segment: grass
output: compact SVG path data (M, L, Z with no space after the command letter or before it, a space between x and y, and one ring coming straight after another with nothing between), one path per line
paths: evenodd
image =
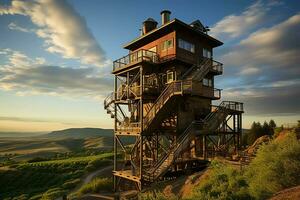
M102 191L111 191L113 183L111 178L95 178L90 182L82 186L78 191L78 195L81 196L88 193L94 193Z
M198 185L194 185L193 192L185 199L212 200L218 199L219 200L262 200L270 198L275 193L284 189L300 185L300 141L296 139L296 132L291 132L279 140L272 140L269 144L265 144L260 147L255 157L249 166L239 170L219 161L213 161L211 164L206 178L202 180ZM179 198L177 197L166 197L163 193L154 191L146 193L140 195L140 199L149 200L169 200Z
M15 169L0 171L0 199L4 199L10 197L15 197L19 199L25 198L25 196L30 197L36 196L37 199L48 199L53 197L51 196L59 195L74 188L79 183L79 179L87 172L110 164L112 159L113 153L103 153L99 155L75 157L57 160L53 160L29 163L22 163L16 165Z
M194 188L194 194L189 198L194 199L238 199L254 199L261 200L270 198L275 193L286 188L296 186L300 184L300 142L296 137L296 133L292 132L287 134L287 136L279 141L274 140L268 144L261 146L258 151L256 156L249 166L242 171L234 169L227 165L220 163L213 163L211 167L212 171L208 179L202 182Z

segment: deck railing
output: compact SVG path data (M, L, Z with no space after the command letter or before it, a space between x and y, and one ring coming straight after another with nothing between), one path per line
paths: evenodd
M217 61L213 60L212 61L212 68L213 70L219 72L217 73L222 73L223 71L223 64Z
M139 133L141 130L141 126L140 122L132 122L134 123L129 123L125 125L123 124L122 124L118 126L117 127L116 131L123 132L129 132L127 133L135 132Z
M142 49L137 51L136 51L129 54L113 62L113 71L120 69L127 66L128 65L144 61L152 62L154 63L158 62L158 58L157 53L152 51Z
M220 99L221 97L221 89L214 88L214 98Z

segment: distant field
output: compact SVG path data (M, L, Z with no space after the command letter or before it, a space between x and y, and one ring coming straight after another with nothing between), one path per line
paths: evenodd
M113 142L112 137L102 137L81 139L73 138L63 138L59 139L49 138L38 138L32 137L34 138L0 138L0 157L10 154L12 155L9 157L16 161L19 161L31 159L35 157L51 157L57 153L70 152L74 152L86 150L91 149L104 150L104 151L112 149L112 144ZM1 157L0 160L1 163Z
M5 161L22 161L26 161L38 157L47 158L55 156L57 154L68 152L83 152L88 150L97 151L97 152L111 150L113 147L113 133L111 129L87 128L72 128L64 130L55 131L48 133L36 132L38 133L30 133L0 132L0 164Z
M76 187L81 181L82 176L90 172L105 166L111 165L113 154L112 152L107 152L96 155L88 156L71 157L64 159L26 163L16 164L10 167L4 167L0 168L0 199L11 198L15 197L15 199L41 199L42 195L48 192L52 194L54 193L59 197Z

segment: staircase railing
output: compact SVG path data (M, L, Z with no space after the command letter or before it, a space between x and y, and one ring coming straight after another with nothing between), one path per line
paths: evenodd
M168 153L161 157L160 159L152 169L147 174L148 177L149 175L149 179L154 180L156 179L167 171L174 161L175 159L179 157L181 153L185 150L190 143L190 139L194 132L193 130L194 130L196 125L201 125L201 121L193 121L185 130L177 140L169 149Z
M167 86L156 100L154 103L152 107L146 115L144 119L144 129L146 129L150 124L158 112L163 106L167 101L169 99L175 94L190 93L192 92L192 81L198 79L200 82L209 71L212 65L211 64L211 60L209 59L205 59L199 64L201 65L191 67L186 73L182 76L183 80L177 81L175 81L171 83ZM191 78L186 76L191 73L193 70L194 72Z
M215 106L215 110L211 112L205 117L204 122L204 129L207 131L214 131L227 116L230 111L234 111L243 112L243 103L231 101L223 101L218 105L220 106Z
M152 106L149 111L144 118L144 128L146 129L154 118L157 113L163 106L170 97L171 97L176 93L181 93L182 91L182 82L180 81L174 81L166 86L166 87L160 95L156 100Z
M110 114L111 118L116 118L116 122L117 120L118 124L120 124L124 121L126 117L123 112L122 112L119 110L118 109L116 113L115 111L115 107L114 103L115 101L114 97L115 93L113 92L109 94L104 100L104 107L107 111L108 114Z
M227 101L223 101L217 106L215 110L206 116L206 118L202 121L193 121L185 130L173 145L170 147L168 152L163 156L160 159L156 164L150 171L150 172L146 174L152 181L163 175L167 171L174 161L187 147L190 143L191 137L196 129L203 130L209 130L211 131L217 129L218 127L227 116L229 111L233 110L236 111L243 111L243 104L239 102ZM197 124L198 128L195 127Z

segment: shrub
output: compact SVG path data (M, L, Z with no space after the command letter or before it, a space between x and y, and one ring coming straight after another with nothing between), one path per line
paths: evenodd
M213 161L210 166L211 170L207 180L202 181L199 185L194 188L193 193L189 199L201 199L205 200L214 199L250 199L247 189L248 186L246 181L242 175L239 171L227 165L217 161Z
M108 178L96 178L91 181L91 182L84 185L79 189L78 194L80 196L87 193L93 193L101 191L111 191L112 189L112 179Z
M139 195L139 199L142 200L175 200L179 199L178 197L174 196L168 196L168 197L163 194L162 192L154 191L152 192L148 192L142 193Z
M298 185L300 184L300 141L297 140L295 133L289 133L283 140L277 141L272 141L270 144L261 146L257 153L257 155L251 163L248 168L246 172L246 176L248 180L250 194L257 199L265 199L269 197L274 193L286 188Z

